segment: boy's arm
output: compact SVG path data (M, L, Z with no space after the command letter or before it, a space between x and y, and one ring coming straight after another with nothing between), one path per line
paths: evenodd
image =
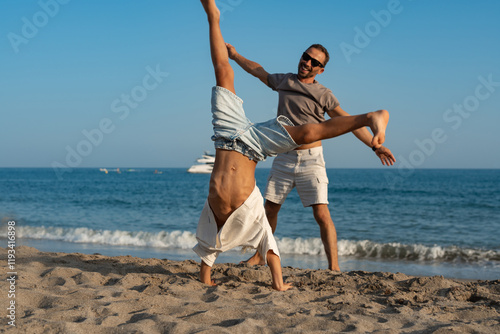
M215 282L211 279L211 267L207 265L204 261L201 261L200 277L200 281L211 286L216 286Z
M280 258L270 249L267 253L267 262L270 268L272 276L272 282L273 280L272 286L274 290L281 291L285 291L293 287L291 283L284 283L283 281L281 265Z
M264 84L268 85L268 77L269 73L263 69L261 65L246 58L239 54L234 47L230 44L226 42L226 46L228 51L229 58L233 60L241 67L247 72L261 80Z

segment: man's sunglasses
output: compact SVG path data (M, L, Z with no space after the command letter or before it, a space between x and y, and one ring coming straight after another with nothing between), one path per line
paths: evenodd
M313 58L308 54L305 51L302 55L302 59L307 62L307 61L311 60L311 64L313 67L317 67L318 66L322 68L324 68L324 65L320 62L317 60Z

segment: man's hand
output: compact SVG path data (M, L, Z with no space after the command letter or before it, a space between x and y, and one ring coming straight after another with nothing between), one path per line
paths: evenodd
M234 60L234 59L238 53L237 52L235 48L235 47L228 43L226 43L227 51L228 51L228 55L230 59Z
M391 151L387 148L383 146L382 146L375 150L376 155L379 157L383 165L390 166L394 164L396 160Z
M235 47L228 43L225 43L227 49L228 55L230 59L235 61L241 68L247 72L260 80L265 84L268 85L268 79L269 73L263 69L263 68L260 64L253 61L247 59L236 51Z

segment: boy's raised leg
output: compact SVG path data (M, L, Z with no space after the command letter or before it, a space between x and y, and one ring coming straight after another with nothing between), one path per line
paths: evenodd
M299 126L284 126L296 143L300 145L305 144L312 143L316 141L332 138L348 133L365 126L370 127L373 133L372 146L377 148L381 146L385 140L385 132L389 118L389 113L385 110L380 110L366 114L351 116L342 116L334 117L322 123L316 124L307 124Z
M384 143L385 139L385 133L389 119L389 114L387 110L381 110L371 113L373 116L371 120L372 125L369 125L374 135L372 142L372 147L379 148Z
M209 25L209 34L211 55L215 73L217 86L223 87L235 94L234 83L234 72L230 64L227 49L220 28L220 12L215 3L215 0L200 0L207 14Z

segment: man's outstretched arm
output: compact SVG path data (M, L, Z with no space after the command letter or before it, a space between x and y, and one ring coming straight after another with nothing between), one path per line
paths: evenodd
M261 80L264 84L268 85L268 77L269 73L259 64L244 57L238 53L232 44L226 43L227 50L229 55L229 58L233 60L241 67L247 72Z

